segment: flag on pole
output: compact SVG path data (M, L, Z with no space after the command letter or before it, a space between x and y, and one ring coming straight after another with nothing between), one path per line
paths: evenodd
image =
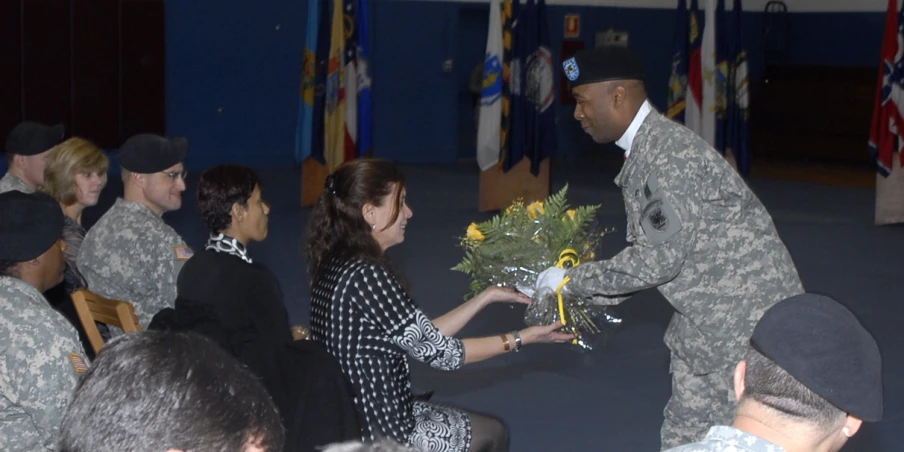
M701 121L700 136L712 146L716 147L715 132L716 128L715 113L717 109L716 68L716 47L715 43L717 23L716 18L716 0L705 0L705 19L703 37L701 46L702 84L702 90Z
M308 0L308 11L305 47L303 57L303 66L298 115L296 126L295 156L296 162L301 162L311 155L312 151L313 115L315 92L315 82L317 66L317 46L319 15L319 0Z
M690 61L688 71L688 92L686 98L685 125L699 135L702 135L703 78L701 56L701 50L702 37L700 31L698 0L691 0L688 32Z
M730 29L727 21L728 17L725 12L725 0L718 0L715 12L715 67L714 78L715 94L714 117L714 141L713 145L716 150L724 155L726 154L728 96L732 90L729 85L730 67L728 56L728 48Z
M357 141L357 157L363 157L371 154L373 145L372 140L372 110L371 77L369 65L370 59L369 29L368 25L369 13L367 5L368 0L358 0L357 17L357 39L358 43L357 58L357 86L358 94L357 117L358 130Z
M686 0L678 0L676 15L674 39L675 45L673 56L671 73L669 81L669 92L667 117L683 123L685 116L686 97L688 86L688 67L689 63L688 48L689 43L688 34L688 12Z
M537 33L537 47L529 59L527 66L527 86L533 114L535 115L533 135L533 143L529 157L531 161L531 171L534 176L538 176L540 165L543 160L552 156L556 147L556 134L554 105L555 99L555 70L550 43L551 42L547 18L546 0L538 0L536 6L532 24Z
M327 0L310 0L318 3L318 15L316 61L314 87L314 100L312 114L311 156L319 162L326 164L325 151L326 90L330 44L330 15L329 4Z
M515 19L515 15L517 0L503 0L502 13L503 47L503 80L502 103L502 117L500 139L500 152L504 161L510 147L509 133L511 125L511 68L513 48L513 26Z
M479 116L477 147L477 158L480 169L485 171L493 167L500 160L500 141L502 110L502 84L503 80L502 67L503 40L500 5L499 0L490 0L489 25L485 59L481 105Z
M513 41L512 58L510 72L511 109L510 113L511 119L508 148L504 157L503 170L507 171L523 158L527 151L528 142L525 121L525 85L526 81L525 65L528 58L527 39L527 31L528 26L526 17L529 4L518 5L512 27Z
M357 51L358 45L357 41L356 8L356 0L343 0L345 36L345 59L344 63L345 89L345 126L344 161L349 161L355 159L357 154L356 144L358 131L357 126L357 99L358 92L357 85Z
M726 144L726 152L733 153L738 166L738 170L741 175L746 177L749 173L750 158L749 151L748 118L749 97L748 88L748 75L746 49L744 45L742 19L742 0L734 0L733 13L733 27L734 35L729 44L729 61L732 65L731 71L728 101L729 102L727 114L728 120Z
M881 57L869 144L869 150L872 157L876 162L878 173L887 178L892 172L894 155L899 153L899 158L904 155L900 153L901 142L898 131L904 130L901 109L904 105L902 94L904 79L904 59L900 58L904 50L901 41L904 22L898 12L896 0L888 0L885 28L881 53Z
M333 0L333 9L328 66L326 92L325 147L325 156L328 169L331 172L344 162L345 154L345 68L345 35L343 4L343 0Z

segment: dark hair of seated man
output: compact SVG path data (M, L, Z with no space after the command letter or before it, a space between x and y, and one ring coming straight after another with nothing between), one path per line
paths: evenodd
M238 452L270 452L282 450L284 434L278 413L267 392L254 375L210 340L192 333L170 333L146 331L127 334L117 338L105 345L77 387L74 399L62 423L59 450L65 452L233 451Z

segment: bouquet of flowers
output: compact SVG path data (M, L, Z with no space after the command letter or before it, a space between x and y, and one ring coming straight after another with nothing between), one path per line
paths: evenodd
M472 223L460 241L465 253L463 260L452 269L467 273L471 278L470 284L471 294L476 294L492 285L517 288L530 295L538 274L551 266L566 268L595 259L595 248L605 233L596 226L595 218L599 205L583 206L572 208L567 204L567 184L561 191L548 197L545 201L538 201L525 205L524 201L517 201L489 220L481 223ZM533 302L526 311L525 322L529 325L547 325L561 320L565 330L575 335L574 345L589 351L600 338L603 324L619 324L621 320L610 313L606 307L589 304L582 298L558 291L532 293Z

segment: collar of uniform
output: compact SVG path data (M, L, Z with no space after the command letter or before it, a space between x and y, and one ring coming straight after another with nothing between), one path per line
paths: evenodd
M637 129L632 135L631 142L631 147L638 145L633 157L629 159L627 157L619 173L615 179L616 185L622 188L626 188L630 184L636 173L639 169L646 166L655 156L657 149L646 149L649 147L646 143L652 138L656 138L650 136L650 129L655 121L660 117L655 109L651 107L645 114L645 118Z
M0 294L2 294L4 299L16 292L25 295L29 302L34 304L42 308L52 309L44 296L35 287L19 278L10 276L0 276Z
M114 204L114 208L118 206L126 210L143 215L152 217L160 221L163 221L161 217L156 214L150 207L142 203L135 201L127 200L123 198L117 198Z
M4 181L13 186L13 189L20 191L24 193L33 193L35 190L35 188L31 186L26 182L17 176L10 172L7 172L0 180Z
M757 436L731 426L718 425L710 428L703 442L706 443L718 443L725 446L732 446L732 450L736 450L739 452L761 452L765 451L774 452L784 452L783 448L771 442Z
M625 151L625 158L629 157L635 135L643 122L652 109L648 100L645 100L642 104L625 133L614 143Z

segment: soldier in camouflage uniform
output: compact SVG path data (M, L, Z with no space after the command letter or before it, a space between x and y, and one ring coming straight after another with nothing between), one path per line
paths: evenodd
M627 218L627 240L631 245L609 260L585 263L569 270L552 268L539 275L536 288L556 289L566 276L570 279L564 290L587 297L600 304L617 304L640 289L657 288L676 310L664 337L671 352L672 395L664 411L665 420L661 432L663 449L702 439L709 425L730 420L734 405L730 376L758 319L775 302L803 291L796 268L766 209L719 153L689 129L662 116L648 102L643 84L644 70L640 57L624 47L604 47L580 53L563 63L577 103L574 116L597 143L614 142L625 150L625 163L615 182L623 191Z
M668 452L734 452L837 451L858 431L863 421L880 421L883 411L881 356L875 340L850 311L829 297L812 294L801 294L779 302L767 311L755 328L744 360L735 367L734 389L738 396L738 412L731 426L713 426L703 441L672 449Z
M177 295L176 280L184 262L191 257L192 251L175 231L163 221L162 216L165 212L177 210L181 207L181 197L185 187L186 174L182 162L187 151L187 141L182 138L169 139L151 134L141 134L131 138L122 145L119 155L125 194L98 221L85 236L78 257L78 267L85 277L91 291L108 298L131 302L141 325L145 328L156 313L165 308L172 308Z
M61 239L63 215L59 205L51 197L13 191L0 194L0 276L0 451L55 451L55 442L60 423L73 396L78 374L88 371L88 364L77 333L69 321L51 307L41 293L62 281L65 264L63 257L65 244Z
M0 193L16 190L26 193L32 193L44 183L44 171L45 163L52 147L62 142L64 135L64 128L62 124L51 127L32 122L24 122L19 124L9 133L6 144L8 171L0 180Z

